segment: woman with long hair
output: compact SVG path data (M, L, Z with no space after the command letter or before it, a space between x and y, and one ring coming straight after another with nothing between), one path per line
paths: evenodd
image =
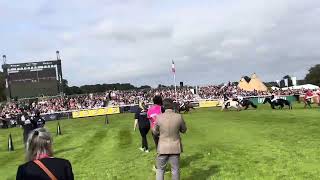
M144 102L142 100L139 104L139 108L138 108L136 113L135 114L134 131L135 131L138 125L140 133L142 140L142 145L140 149L140 150L145 152L149 152L149 150L147 140L147 135L150 129L150 124L149 120L147 116L147 108Z
M74 180L71 163L67 160L53 157L53 153L52 140L51 134L44 128L39 128L32 131L29 135L27 140L26 149L26 158L27 162L24 164L19 166L17 173L16 180L47 180L49 179L54 180L60 179L59 180Z

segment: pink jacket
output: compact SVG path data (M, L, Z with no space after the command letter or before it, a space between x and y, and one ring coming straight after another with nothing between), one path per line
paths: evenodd
M151 128L154 128L155 125L157 120L157 116L162 113L161 108L161 106L157 105L153 105L153 106L149 108L147 114L150 121Z

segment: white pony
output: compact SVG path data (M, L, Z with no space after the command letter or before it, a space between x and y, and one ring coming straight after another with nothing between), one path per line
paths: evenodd
M224 102L223 103L221 110L222 111L225 109L234 108L238 111L242 110L241 109L241 106L239 102L238 101L228 100Z

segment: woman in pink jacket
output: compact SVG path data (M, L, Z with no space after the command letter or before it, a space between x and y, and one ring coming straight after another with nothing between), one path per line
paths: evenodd
M150 124L152 130L155 126L157 120L157 116L162 113L164 112L164 110L162 106L162 97L157 95L153 99L154 106L153 104L148 110L147 114L150 121ZM152 135L157 149L159 138L159 136L152 133Z

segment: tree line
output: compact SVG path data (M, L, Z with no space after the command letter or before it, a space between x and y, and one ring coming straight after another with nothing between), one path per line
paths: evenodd
M66 95L82 94L95 93L100 93L113 90L126 90L145 89L151 89L151 86L145 85L138 87L135 86L129 83L122 83L104 84L87 85L79 86L68 86L68 82L67 80L63 80L63 90Z

